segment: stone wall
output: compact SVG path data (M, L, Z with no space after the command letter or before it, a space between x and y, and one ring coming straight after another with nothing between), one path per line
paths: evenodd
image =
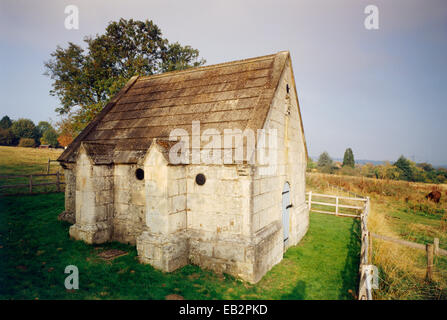
M144 165L145 177L144 181L145 199L146 203L145 212L144 230L137 238L137 248L140 261L144 263L148 263L159 269L169 272L188 264L188 237L186 233L186 182L183 166L169 166L160 149L154 141L151 146L144 161Z
M58 217L59 221L60 220L66 221L74 225L76 218L75 220L76 214L76 169L75 171L76 164L64 164L62 167L64 172L65 190L65 209Z
M305 179L306 159L304 142L298 109L297 100L293 86L291 66L289 62L283 73L264 126L265 130L275 129L278 136L278 142L276 148L266 145L267 152L277 149L277 169L274 175L262 174L261 167L257 167L254 175L253 188L254 201L253 206L253 226L255 233L260 231L276 221L282 221L282 188L287 181L290 185L291 207L289 213L290 218L289 225L289 240L285 246L296 245L308 230L309 218L307 207L305 203ZM282 243L273 249L275 257L282 249ZM290 89L287 94L287 85ZM265 138L268 142L268 133Z
M70 235L76 239L82 240L88 243L102 243L111 240L112 229L111 220L113 214L113 205L114 201L113 192L113 167L110 165L94 165L90 159L82 145L76 162L76 197L75 201L76 209L76 223L70 227Z
M136 237L143 232L146 221L145 216L146 201L145 188L145 181L137 179L136 174L136 170L144 167L136 164L116 164L114 167L114 214L112 223L113 225L113 235L111 239L124 243L136 244Z

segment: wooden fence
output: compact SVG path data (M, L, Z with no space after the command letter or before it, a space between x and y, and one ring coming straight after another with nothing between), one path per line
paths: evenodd
M360 264L359 273L360 271L359 294L359 300L372 300L373 277L379 275L374 275L374 272L377 272L377 268L372 265L372 238L368 228L368 217L370 210L370 200L367 196L364 209L360 216L361 234L361 245Z
M322 194L310 192L307 193L308 198L307 203L310 211L332 215L349 217L360 218L361 215L357 212L363 211L365 208L365 203L369 200L366 198L359 198L330 195ZM312 209L312 205L317 205L320 207L335 207L335 211L331 211L316 209ZM334 199L336 202L327 202L323 200L315 201L315 198L330 199ZM340 209L351 209L352 213L346 213L340 212ZM357 205L343 203L341 202L349 202L360 203Z
M370 210L370 201L369 197L363 197L359 198L320 194L311 191L307 193L308 197L307 203L310 211L338 216L356 218L360 218L361 236L361 247L359 272L360 276L359 289L359 300L372 300L372 293L373 285L374 273L378 270L372 264L372 238L367 223ZM316 205L320 207L335 207L335 211L329 211L312 208L312 205ZM341 213L340 210L342 208L348 209L361 212L359 214ZM315 197L323 199L335 199L335 202L324 202L323 200L315 201ZM341 201L345 201L357 203L357 205L347 204L342 204Z
M51 173L50 172L51 163L54 162L54 163L58 163L58 160L56 160L48 159L47 166L47 174Z
M35 187L56 185L56 192L61 192L61 186L66 183L62 179L60 172L59 171L55 173L45 174L20 175L0 175L0 179L12 179L16 181L20 179L25 179L26 183L6 184L0 184L0 189L3 195L4 190L13 189L17 190L18 189L22 189L26 188L29 194L35 193ZM55 177L56 179L55 181L37 182L36 183L35 178L40 178L42 177L51 177L51 178ZM11 193L5 193L8 194L18 194L21 192L13 192Z

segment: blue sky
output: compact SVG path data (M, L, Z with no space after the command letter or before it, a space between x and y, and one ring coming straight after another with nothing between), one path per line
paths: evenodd
M253 0L241 1L132 1L47 1L1 0L0 8L0 115L6 114L14 119L25 117L34 121L59 119L54 111L58 104L58 100L49 95L52 81L43 75L43 64L58 45L65 46L70 41L80 44L85 36L102 33L108 22L119 18L152 19L168 39L198 48L208 64L259 56L287 49L291 52L307 142L310 155L317 156L325 150L333 157L341 157L346 147L352 147L356 159L395 160L402 154L419 162L426 161L436 165L447 164L447 140L445 127L447 120L447 6L446 0L400 0L276 1ZM364 25L364 8L371 3L379 8L379 30L365 30ZM80 22L79 30L66 30L64 8L72 3L79 7Z

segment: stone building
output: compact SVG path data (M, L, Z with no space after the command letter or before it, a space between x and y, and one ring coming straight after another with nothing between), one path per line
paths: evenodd
M90 243L117 241L136 245L140 261L169 272L190 263L219 272L225 272L253 283L259 281L265 273L281 260L286 249L298 243L308 229L309 215L305 200L305 175L307 151L289 51L273 55L131 79L63 153L58 160L64 169L66 185L65 210L62 217L74 224L70 227L70 237ZM229 129L255 132L257 137L253 153L248 147L248 137L244 137L229 148L223 143L221 149L233 156L241 145L246 149L243 161L205 163L194 161L195 148L206 151L208 139L214 139ZM260 151L276 156L273 170L263 173L264 162L253 160ZM172 163L170 153L175 145L189 151L180 163ZM186 134L173 140L172 133L175 129ZM263 128L266 143L259 143L262 133ZM200 132L193 128L196 123L200 123Z

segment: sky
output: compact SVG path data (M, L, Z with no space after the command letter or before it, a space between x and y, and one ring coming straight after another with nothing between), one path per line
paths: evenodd
M309 155L316 157L325 150L334 158L342 157L346 148L351 147L357 159L384 160L395 161L402 154L416 162L429 162L435 165L447 165L447 139L445 127L447 123L447 3L443 0L342 0L270 1L262 0L138 1L90 0L86 1L44 0L38 1L0 0L0 116L7 115L12 119L29 118L36 123L42 120L57 121L58 100L49 94L52 82L44 73L44 64L58 45L65 47L69 41L82 45L84 37L102 33L109 22L122 18L154 21L168 40L197 48L207 61L207 65L269 54L288 49L291 55ZM64 27L66 5L76 5L79 9L79 30L69 30ZM367 5L375 5L379 11L379 30L367 30L363 24L368 15L364 11Z

